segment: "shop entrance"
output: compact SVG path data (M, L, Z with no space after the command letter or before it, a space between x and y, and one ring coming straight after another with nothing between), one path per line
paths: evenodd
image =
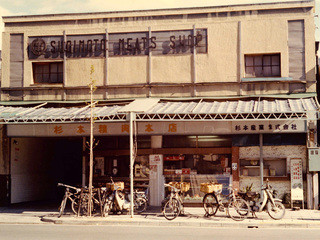
M16 203L32 201L47 200L61 200L61 195L64 192L57 188L57 183L61 182L66 184L80 186L81 184L82 162L82 138L11 138L11 161L10 165L11 181L11 203Z

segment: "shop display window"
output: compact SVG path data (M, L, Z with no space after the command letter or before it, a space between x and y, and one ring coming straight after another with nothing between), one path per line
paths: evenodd
M265 178L266 177L286 177L287 175L287 159L285 158L265 158L263 161L264 170L263 170ZM260 160L258 159L240 159L240 175L245 177L248 176L260 176Z
M231 180L231 154L222 154L192 155L187 154L185 155L164 155L164 168L163 172L165 179L165 183L176 182L185 182L190 183L190 189L184 193L184 197L185 201L193 202L197 202L202 201L204 194L200 191L200 187L201 183L210 182L223 183L225 187L224 191L228 191L227 188Z

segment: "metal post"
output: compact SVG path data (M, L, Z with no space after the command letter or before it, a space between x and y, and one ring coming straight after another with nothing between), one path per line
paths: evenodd
M264 182L263 180L264 176L263 173L264 175L263 167L264 169L263 158L263 134L259 134L259 138L260 154L260 175L261 189L263 186ZM261 198L263 195L261 191L261 193Z
M133 196L133 186L134 182L133 181L133 170L134 158L134 154L133 147L134 149L133 140L133 123L135 116L136 115L132 112L130 112L130 127L129 125L130 131L130 206L131 218L133 218L134 214L133 205L134 207Z
M82 151L83 149L82 164L82 187L85 187L86 183L86 158L84 154L84 153L86 146L86 137L83 137L83 146Z

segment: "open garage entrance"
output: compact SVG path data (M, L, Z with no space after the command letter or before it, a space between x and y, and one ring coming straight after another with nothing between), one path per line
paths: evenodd
M16 203L32 201L49 200L61 200L61 190L57 190L57 183L61 182L66 184L80 186L82 177L82 138L67 138L11 138L11 161L10 165L11 181L11 203Z

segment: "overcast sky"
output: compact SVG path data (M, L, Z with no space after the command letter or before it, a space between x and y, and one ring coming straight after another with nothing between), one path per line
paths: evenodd
M92 12L102 12L111 11L132 10L145 9L166 8L193 7L208 6L213 6L226 5L254 3L273 2L296 1L298 0L282 0L278 1L274 0L39 0L0 0L0 16L25 15L47 14L60 13ZM319 8L320 0L316 0L316 15L319 15ZM319 29L317 29L316 38L320 41L319 33ZM320 17L315 17L316 24L318 24ZM3 26L1 20L0 29L1 33L3 30ZM0 50L1 48L1 37L0 39Z

